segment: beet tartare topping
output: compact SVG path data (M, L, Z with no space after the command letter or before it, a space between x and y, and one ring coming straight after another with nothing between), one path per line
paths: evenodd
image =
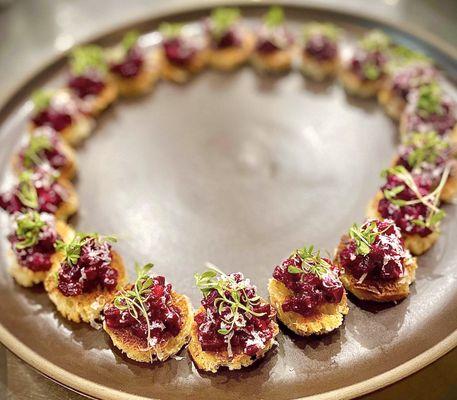
M397 70L393 74L390 83L391 90L400 98L407 101L409 95L413 90L422 86L434 82L438 76L437 70L432 66L425 63L413 63Z
M134 78L139 75L143 68L145 63L145 57L143 49L138 45L139 33L136 31L129 31L124 36L120 44L107 52L107 56L110 72L123 79L129 79Z
M123 329L127 330L140 339L144 345L144 350L149 350L158 344L178 335L182 327L183 323L180 309L174 304L172 294L172 285L166 282L164 276L152 276L150 271L154 264L147 264L142 267L136 266L137 276L135 283L127 286L116 295L113 302L105 306L104 313L106 325L111 329Z
M34 107L34 113L32 118L32 122L35 127L48 126L58 132L60 132L71 126L73 122L77 119L80 113L79 107L75 98L68 92L64 90L58 90L54 91L41 89L34 92L32 96L32 100Z
M62 141L56 132L51 127L40 127L33 131L33 133L29 138L27 143L19 150L18 157L21 171L29 169L33 170L41 168L46 164L50 166L53 170L59 171L67 165L68 160L62 149Z
M185 32L185 28L183 24L179 23L162 23L159 28L159 30L162 36L162 47L167 61L174 66L181 68L187 68L191 65L199 51L203 50L203 44L198 36L187 32Z
M435 131L425 133L415 132L408 134L399 149L399 157L397 161L397 165L401 165L414 175L421 175L423 180L430 180L430 186L434 189L438 185L447 166L450 165L452 169L455 164L455 160L453 157L455 151L447 140L440 136Z
M315 23L317 22L306 25L303 31L303 51L306 55L306 56L314 59L319 62L332 61L336 59L338 55L338 40L340 33L339 29L334 25L330 23Z
M240 47L242 43L242 32L240 32L240 24L241 14L239 8L226 8L222 7L213 10L210 17L205 25L210 38L211 47L218 50L222 50L227 48Z
M25 213L16 215L14 221L14 231L7 237L10 243L15 256L19 265L27 268L34 272L45 271L49 270L52 264L51 259L55 252L54 246L58 238L58 234L56 230L55 220L53 215L45 213L41 214L35 211L29 211Z
M327 258L321 258L319 251L314 251L313 245L308 248L305 247L296 251L279 266L276 266L273 273L273 278L283 283L292 293L282 305L282 310L286 312L295 312L304 316L310 316L319 312L319 306L326 303L339 303L342 299L344 293L344 289L339 277L339 269Z
M410 132L414 131L421 132L436 131L439 135L444 135L449 133L453 130L457 123L457 110L456 103L444 93L442 89L435 81L426 85L422 85L419 89L410 93L409 100L409 104L405 111L404 117L405 131Z
M57 273L57 285L60 292L65 296L76 296L92 292L98 289L111 291L117 288L118 276L118 271L112 265L113 258L111 242L116 242L115 238L107 236L101 236L97 234L88 234L78 232L75 235L71 242L67 243L59 240L56 244L56 250L63 253L63 259Z
M390 37L379 31L375 30L368 33L365 37L361 39L355 53L350 60L349 68L361 81L374 81L382 78L385 74L385 69L388 59L388 55L387 55L390 44Z
M404 276L405 272L405 263L411 256L408 250L406 250L401 236L400 230L392 220L387 220L370 219L360 226L354 224L351 228L348 236L343 237L342 242L338 248L337 261L346 274L350 275L357 279L359 284L381 281L385 282L398 280Z
M12 214L29 210L35 210L40 212L55 213L68 196L67 190L57 181L58 172L48 168L41 168L33 172L28 170L22 172L19 176L18 183L5 193L0 194L0 207Z
M439 184L433 189L431 180L424 176L411 174L403 165L398 165L383 172L386 182L381 188L383 197L380 200L377 207L379 214L384 218L392 219L404 234L417 234L424 238L438 229L440 222L445 217L445 212L439 208L439 200L440 194L448 178L450 170L449 165L445 168L441 177Z
M201 302L202 307L195 317L197 328L198 339L203 351L214 352L227 352L229 359L238 354L254 356L260 351L264 349L274 336L274 321L276 314L275 310L258 296L256 287L240 273L232 273L227 275L212 265L207 271L195 275L197 287L202 291L204 297Z
M272 6L264 17L263 20L263 24L259 31L257 36L256 51L261 54L268 55L283 50L287 50L294 43L294 39L291 33L287 28L285 24L285 17L283 9L277 6Z
M68 82L68 86L73 93L80 99L84 100L98 96L104 90L106 85L108 68L102 48L95 45L88 45L86 46L78 47L73 50L70 57L70 63L71 75Z

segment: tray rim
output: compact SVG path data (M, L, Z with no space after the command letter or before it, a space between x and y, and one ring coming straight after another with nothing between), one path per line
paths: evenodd
M7 117L10 108L13 108L17 98L46 71L55 67L63 60L71 49L75 46L100 40L104 37L128 30L135 26L146 23L152 19L162 18L170 15L200 10L220 6L260 7L275 4L291 8L330 13L342 17L353 18L383 25L417 38L433 48L438 50L457 62L457 48L448 42L432 33L410 24L402 22L394 22L383 17L370 15L363 12L347 9L343 6L306 3L300 0L207 0L203 2L199 0L179 0L173 4L159 5L144 17L132 19L129 23L117 24L113 27L97 31L83 40L74 43L69 49L57 52L28 73L0 100L0 124ZM134 395L104 386L74 374L50 362L20 341L0 323L0 342L16 356L43 376L72 391L93 399L131 400L156 400L153 398ZM388 371L351 385L314 395L298 398L294 400L345 400L364 395L392 384L414 373L427 366L457 347L457 329L426 351Z

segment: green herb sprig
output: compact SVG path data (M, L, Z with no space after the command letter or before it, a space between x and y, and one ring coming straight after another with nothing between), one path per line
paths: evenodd
M201 291L206 298L213 290L217 290L218 296L213 303L217 307L219 314L222 316L223 311L230 311L222 319L226 326L218 330L218 333L225 336L233 333L236 326L240 326L240 322L241 310L253 316L259 317L266 314L253 311L253 307L261 302L261 298L257 295L253 297L249 298L246 293L247 285L246 281L236 282L234 278L226 274L213 265L209 265L207 270L200 274L195 274L196 285Z
M296 250L294 254L296 254L302 259L302 263L301 267L297 267L292 265L288 266L288 272L294 274L301 274L310 273L317 276L317 277L322 278L330 271L331 265L324 259L320 255L320 251L315 251L313 246L306 247Z
M122 47L125 52L126 53L134 47L137 43L140 36L139 32L135 30L134 30L127 32L124 36L121 42Z
M364 50L370 52L387 50L391 44L391 39L386 34L379 30L372 30L365 35L359 42L359 46Z
M282 7L276 6L271 6L263 19L264 23L267 28L272 29L282 25L284 23L285 17L284 11Z
M103 50L100 46L94 45L87 45L75 48L72 52L70 56L70 67L73 74L78 75L83 75L88 72L92 70L98 71L98 72L103 74L107 73L108 69Z
M32 176L32 172L28 170L22 172L19 176L18 182L17 193L16 193L19 199L24 206L31 209L37 209L39 205L38 200L38 194L33 181Z
M49 137L45 135L34 135L31 136L23 154L23 163L24 167L28 169L43 163L42 154L44 151L52 149L51 141Z
M371 252L371 246L375 241L377 237L387 231L392 225L387 226L383 231L379 231L376 221L372 220L367 222L360 226L355 223L352 226L349 231L349 235L351 239L355 241L357 254L365 256Z
M46 224L42 219L39 213L35 211L30 211L20 215L16 220L17 227L15 232L17 237L19 241L15 243L15 248L19 250L31 247L37 244L39 240L39 236L42 229Z
M404 145L412 148L411 152L408 155L407 162L412 169L420 168L425 163L434 164L441 154L450 148L449 142L445 140L434 131L426 132L425 133L419 132L409 133L403 143Z
M52 98L54 94L54 91L45 89L38 89L32 93L31 98L32 101L34 106L34 111L38 113L39 112L49 107Z
M422 53L419 52L402 45L395 45L390 47L388 52L389 56L388 67L390 71L394 71L406 66L414 63L414 64L418 63L428 65L433 65L433 60Z
M362 65L362 69L363 75L366 79L371 80L373 81L378 79L381 75L382 73L382 69L381 71L380 67L373 63L365 63Z
M411 173L403 166L399 165L391 168L383 172L382 176L395 175L404 183L389 190L384 190L383 192L384 196L388 201L397 206L402 207L409 205L424 204L428 210L428 214L424 220L420 219L411 220L414 224L432 229L436 227L445 216L445 211L439 208L439 200L441 192L450 174L450 166L447 166L443 172L439 183L433 191L424 196L420 192ZM417 199L409 200L398 199L396 196L408 187L415 195Z
M87 233L77 232L71 241L67 243L63 241L58 240L55 245L56 250L63 253L65 262L73 266L77 264L80 257L81 252L81 248L91 239L95 239L99 242L106 241L112 242L116 242L117 240L115 236L103 236L96 233Z
M306 24L303 28L303 38L304 42L305 42L315 35L321 35L333 42L337 40L341 34L341 30L338 27L331 23L326 23L313 22Z
M135 268L137 275L136 280L132 286L121 289L114 299L113 305L122 312L127 311L137 322L141 323L140 318L144 318L147 326L147 347L143 350L147 351L151 349L151 324L149 320L148 311L145 302L150 293L154 282L150 272L154 265L155 264L149 263L142 266L136 263Z
M210 17L212 32L216 37L220 37L232 27L241 17L241 11L237 8L220 7L213 10Z
M183 29L184 25L183 23L161 23L159 27L159 31L162 35L164 37L168 39L172 39L180 36Z
M417 105L419 115L426 118L432 114L436 114L441 115L443 111L441 103L442 97L442 91L440 86L435 82L424 85L419 88L419 95Z

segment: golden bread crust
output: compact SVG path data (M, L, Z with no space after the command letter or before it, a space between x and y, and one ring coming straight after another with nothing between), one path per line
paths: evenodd
M224 49L210 49L209 54L209 63L212 68L224 71L231 71L243 64L248 60L255 46L255 36L250 32L244 32L241 46L237 47L232 47Z
M401 233L404 240L405 246L412 254L416 256L420 255L424 253L432 247L439 238L440 233L439 231L435 231L430 234L424 237L417 234L413 234ZM369 218L376 218L383 219L378 210L378 203L383 197L382 191L378 191L378 192L368 205L366 212L366 216Z
M94 116L98 116L101 112L108 108L118 97L118 88L115 81L110 77L108 76L104 89L96 96L90 102L89 110L90 115Z
M396 94L389 85L383 85L380 90L378 94L378 101L384 108L386 112L391 118L398 121L405 108L406 104L405 100L398 96Z
M243 354L236 354L230 359L226 351L222 352L207 352L203 350L198 339L198 328L196 322L193 320L191 332L191 339L188 347L188 351L194 362L199 369L210 372L216 373L219 368L226 367L230 370L237 370L253 364L257 360L265 356L275 343L275 337L279 332L279 327L275 321L271 322L273 330L273 338L268 342L266 344L265 348L260 351L253 357ZM201 307L195 314L196 315L205 310Z
M338 70L339 62L337 58L333 60L325 61L320 62L313 58L308 56L304 51L302 57L301 70L303 74L312 79L316 81L321 82L327 79L336 75Z
M294 56L295 50L294 48L288 48L290 49L281 50L274 52L270 54L262 54L258 52L252 53L251 58L251 62L254 67L258 70L262 72L280 73L287 71L291 68Z
M55 214L55 218L62 220L67 220L69 217L77 212L79 207L79 199L75 188L71 182L67 179L59 178L57 183L62 186L66 191L68 195L59 206Z
M9 254L11 259L9 271L10 274L18 284L24 287L31 287L44 281L48 275L49 271L33 271L26 267L20 265L17 261L17 259L12 252ZM57 220L56 223L56 228L57 232L62 239L62 240L66 241L70 240L74 233L73 229L68 225L65 222Z
M300 314L293 312L287 312L283 311L282 306L287 298L291 296L292 292L281 282L273 278L270 278L268 288L271 303L275 308L277 312L278 318L285 326L295 333L301 336L319 335L328 333L339 327L342 323L345 315L349 312L346 294L345 292L342 299L338 304L325 304L319 307L319 312L314 315L306 317Z
M377 94L383 85L383 79L380 79L372 81L366 81L360 80L358 76L350 71L349 69L342 67L338 71L338 76L341 83L347 92L353 95L363 98L369 98L377 95Z
M186 345L190 339L191 331L193 320L193 309L189 299L185 296L172 291L171 295L173 300L173 304L180 309L183 323L181 330L177 336L171 338L166 341L146 350L144 347L145 343L131 332L128 328L114 329L109 328L103 321L103 328L110 337L115 347L119 348L129 358L139 362L152 362L156 360L163 361L173 356L180 351L182 347Z
M78 323L82 321L90 323L99 318L100 314L106 303L110 302L114 297L117 290L124 285L126 278L126 274L124 264L122 258L116 251L112 250L112 262L111 266L118 271L118 283L117 288L111 291L104 289L102 290L98 289L92 292L76 296L65 296L58 290L56 275L60 268L61 262L63 257L61 253L57 253L53 258L53 263L48 275L44 281L44 285L49 297L63 317L71 321Z

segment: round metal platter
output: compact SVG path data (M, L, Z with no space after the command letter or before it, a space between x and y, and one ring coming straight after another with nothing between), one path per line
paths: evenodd
M248 66L229 74L205 71L183 87L161 81L150 95L127 101L122 99L100 117L94 134L79 150L79 175L76 183L81 202L80 212L72 221L78 229L118 235L117 248L127 263L132 279L134 261L156 263L155 273L165 275L177 291L187 294L197 308L201 296L195 287L193 275L209 260L226 271L241 271L255 283L264 297L271 270L295 248L309 243L332 252L340 237L354 221L362 221L366 205L380 183L379 172L389 164L398 143L396 126L373 100L364 101L349 97L337 83L317 84L306 81L298 71L278 77L261 76ZM300 338L284 331L278 336L278 345L264 360L240 372L203 373L196 370L185 350L179 354L184 358L143 366L125 358L112 345L107 335L84 324L72 324L59 316L41 288L29 290L16 286L6 272L8 245L4 239L8 219L2 214L1 225L0 270L0 340L12 351L42 373L73 390L98 398L132 399L139 396L161 399L290 399L310 397L340 399L360 395L398 380L438 358L457 344L457 248L455 244L457 218L455 206L448 206L442 235L436 246L419 260L420 266L410 297L393 307L375 308L350 302L350 313L341 329L321 338ZM31 105L26 101L32 90L44 85L57 85L65 76L65 58L55 60L17 91L0 112L0 148L1 186L6 187L11 179L10 158L23 136ZM429 54L451 79L456 77L457 66L453 57L417 37L387 25L330 11L291 6L285 8L291 28L297 31L302 23L309 20L335 21L347 31L348 38L377 26L387 31L394 39ZM163 20L193 21L209 13L207 8L153 17L95 39L101 44L114 43L126 29L134 27L148 34ZM265 7L243 5L243 11L250 22L255 23ZM154 43L155 34L144 36L144 43Z

